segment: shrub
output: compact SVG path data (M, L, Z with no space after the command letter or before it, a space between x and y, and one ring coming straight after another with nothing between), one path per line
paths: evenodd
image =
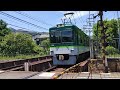
M119 52L120 51L112 46L107 46L106 49L106 54L108 55L112 54L110 55L114 54L118 54Z

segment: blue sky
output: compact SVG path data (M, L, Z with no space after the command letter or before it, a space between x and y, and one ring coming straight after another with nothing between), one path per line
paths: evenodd
M73 23L77 22L76 23L76 25L80 28L82 29L84 24L85 26L87 23L86 21L89 16L89 11L1 11L3 12L11 15L18 18L26 21L39 26L42 27L49 29L50 27L54 26L59 23L62 23L61 18L63 18L64 14L64 13L68 12L72 12L76 13L74 15L74 19L72 18ZM17 29L21 29L22 28L14 27L17 26L21 27L23 28L27 28L23 30L27 30L26 29L29 31L45 32L48 32L48 30L40 28L37 28L31 25L29 25L25 23L15 20L9 17L5 16L0 13L0 19L2 19L9 24L16 25L14 26L9 25L7 26L10 27ZM106 11L108 12L104 12L104 14L103 19L109 18L107 19L117 18L117 14L116 11ZM36 20L33 20L22 15L17 13L27 14L25 15L27 15L35 19ZM99 12L97 11L90 11L91 14L95 14L95 15ZM95 21L99 19L98 16L95 20ZM39 20L40 22L37 21Z

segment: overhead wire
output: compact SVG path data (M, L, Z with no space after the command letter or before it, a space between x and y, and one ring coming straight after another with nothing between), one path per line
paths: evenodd
M49 24L39 19L39 20L35 18L34 18L31 16L23 12L18 11L14 11L14 12L26 17L30 19L41 23L47 25L54 26L51 24Z
M79 13L81 17L82 22L84 22L83 18L82 17L80 10Z
M75 12L78 17L78 18L80 22L81 26L83 26L83 22L80 18L77 12L78 11Z
M84 28L84 24L83 26L84 22L80 11L79 11L77 12L76 12L78 16L79 21L81 22L81 26L83 27L83 32L87 33L86 32ZM78 15L78 13L79 13L79 14ZM81 17L81 18L80 19L80 17Z
M29 22L16 17L4 12L0 11L0 15L1 14L8 17L16 20L22 22L33 26L40 29L42 28L43 29L48 30L48 29L34 24Z
M22 27L12 24L6 23L8 25L16 27L20 29L25 29L23 30L29 31L27 30L32 31L30 29ZM17 22L10 20L6 18L1 17L3 18L0 19L7 19L3 21L7 22L6 21L6 20L12 22L17 23ZM35 31L33 32L37 32L39 31ZM9 27L12 28L14 27Z
M16 27L23 30L28 31L29 29L22 27L15 25L6 23L8 24L8 25Z
M75 23L76 26L76 23L74 15L73 14L73 19Z

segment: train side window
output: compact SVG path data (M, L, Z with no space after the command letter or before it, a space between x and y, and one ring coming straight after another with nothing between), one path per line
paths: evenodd
M85 45L85 40L83 35L83 45Z
M84 36L82 34L82 45L84 45Z
M56 43L61 43L60 35L61 37L60 32L60 31L56 31L55 33Z
M80 43L81 41L81 45L83 42L82 37L81 35L80 41L81 39Z
M55 32L50 32L50 42L52 43L56 43Z
M80 43L80 35L78 35L78 46Z
M85 36L85 46L87 46L87 40Z
M87 37L87 39L87 47L89 42L88 39Z
M86 42L85 40L85 36L83 40L84 40L84 47Z
M89 39L87 37L87 46L89 46Z

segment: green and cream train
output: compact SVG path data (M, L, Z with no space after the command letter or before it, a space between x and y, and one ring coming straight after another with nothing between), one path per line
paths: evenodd
M80 29L76 26L71 24L58 24L58 25L49 29L50 41L50 55L54 56L53 57L53 64L56 65L73 65L79 62L85 57L89 56L90 52L89 45L89 36L88 36Z

